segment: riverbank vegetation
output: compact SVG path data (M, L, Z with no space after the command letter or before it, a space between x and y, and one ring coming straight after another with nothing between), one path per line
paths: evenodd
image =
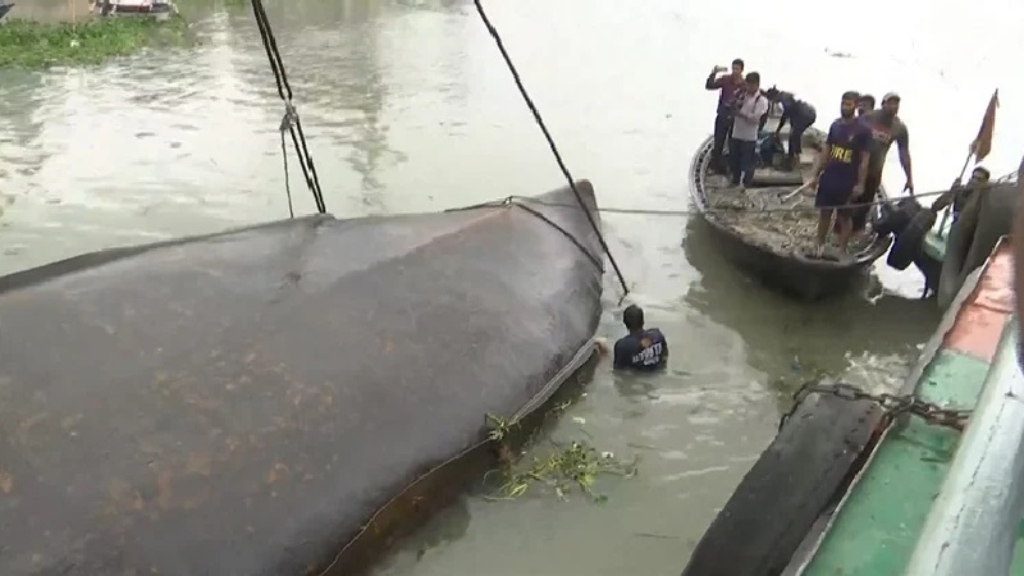
M148 47L164 47L182 45L188 42L188 27L182 18L174 16L162 22L147 18L92 18L79 22L45 23L14 19L0 23L0 68L25 68L36 69L54 66L79 66L100 64L113 58L130 55Z

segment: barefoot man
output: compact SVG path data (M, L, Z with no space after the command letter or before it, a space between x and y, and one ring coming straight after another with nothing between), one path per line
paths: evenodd
M839 248L842 256L846 253L853 226L851 209L845 207L862 197L868 171L870 134L855 118L858 92L848 91L841 96L841 117L833 122L829 130L826 141L819 155L812 173L812 185L818 185L814 204L819 211L819 220L817 228L816 254L819 258L823 255L826 240L831 227L833 214L837 221Z

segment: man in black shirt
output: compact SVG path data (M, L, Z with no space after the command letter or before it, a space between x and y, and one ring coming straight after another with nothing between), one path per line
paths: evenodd
M644 329L644 312L639 306L630 305L623 312L623 321L629 333L616 342L614 348L614 368L621 369L656 370L664 367L669 353L667 343L663 334L658 328Z

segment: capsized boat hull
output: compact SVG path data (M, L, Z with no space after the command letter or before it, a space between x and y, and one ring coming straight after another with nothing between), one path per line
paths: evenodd
M582 211L536 205L532 208L562 229L515 205L489 206L445 213L341 220L312 216L215 235L91 254L0 278L0 420L4 441L0 443L0 572L6 576L57 574L287 575L354 572L348 554L366 554L349 545L368 532L383 540L402 518L376 522L408 487L486 440L485 414L509 417L536 407L585 359L600 315L600 246ZM576 201L565 188L538 198L562 205ZM591 209L595 203L589 183L579 185Z

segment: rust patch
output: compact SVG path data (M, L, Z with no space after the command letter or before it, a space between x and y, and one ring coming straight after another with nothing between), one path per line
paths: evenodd
M994 357L1008 317L1007 313L971 304L962 308L953 327L944 338L943 347L958 352L970 355L990 363Z
M0 469L0 493L3 493L5 495L9 495L13 491L14 487L14 480L12 475L4 470Z
M974 304L1008 314L1012 313L1015 303L1015 297L1012 283L1013 273L1013 259L1008 245L1000 244L983 272L978 285L974 299Z
M266 479L266 484L274 484L290 473L288 467L281 463L276 463L267 474Z
M966 299L957 313L954 325L945 336L943 342L944 348L972 356L990 363L995 355L1006 323L1014 308L1015 298L1012 285L1013 263L1010 243L1004 237L997 245L989 259L985 264L978 282L970 296Z

